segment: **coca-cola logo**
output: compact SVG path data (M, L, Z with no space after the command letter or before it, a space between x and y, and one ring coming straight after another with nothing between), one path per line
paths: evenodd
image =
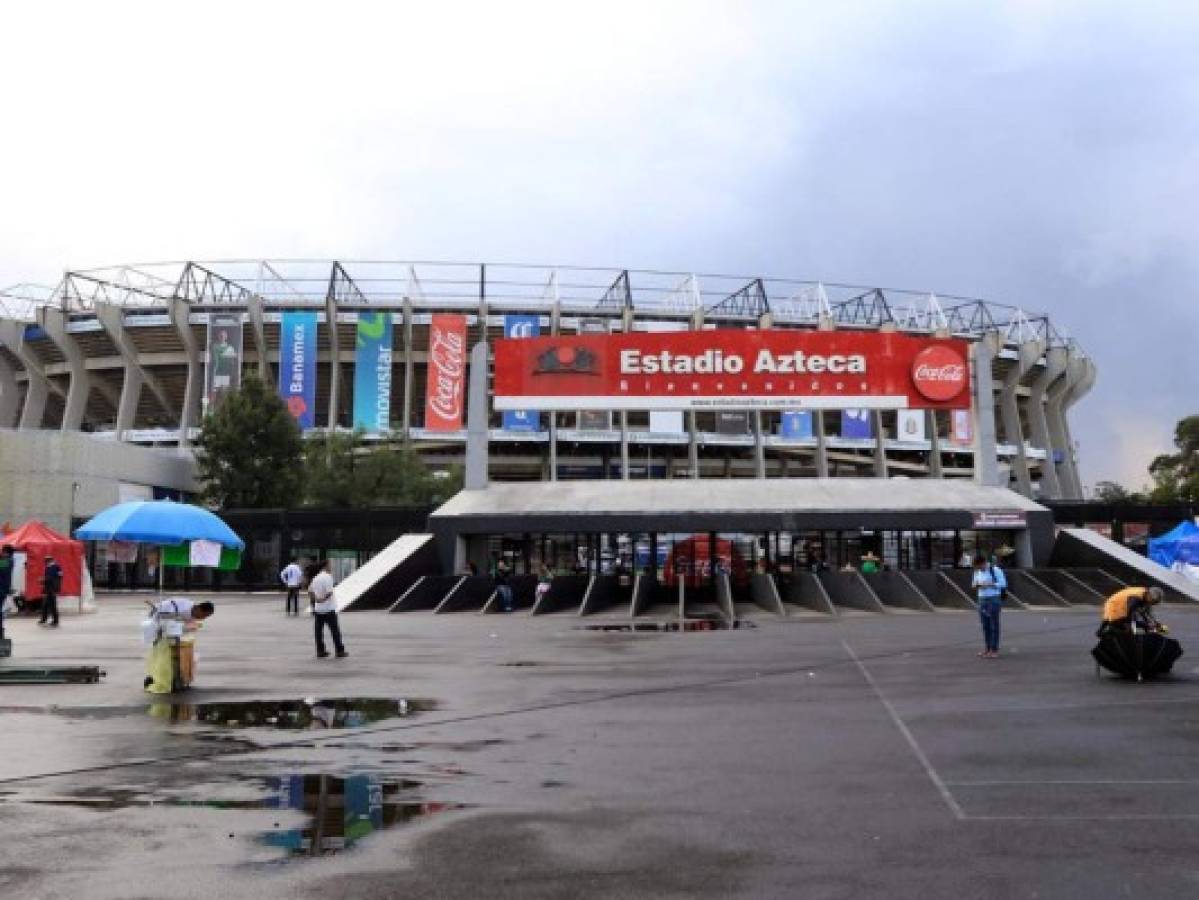
M460 423L463 410L463 386L466 364L465 339L461 330L447 330L434 323L431 329L429 357L429 379L428 402L430 411L436 416L453 423Z
M911 373L913 382L918 392L927 399L934 401L946 401L954 399L968 386L968 372L966 364L960 353L951 347L936 345L926 348L918 353L913 361Z

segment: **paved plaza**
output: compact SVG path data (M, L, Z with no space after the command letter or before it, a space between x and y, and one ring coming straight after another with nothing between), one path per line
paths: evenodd
M350 658L318 660L313 655L310 618L284 618L281 597L217 595L218 611L200 637L197 685L175 705L141 693L140 597L102 597L96 614L66 615L58 632L23 617L9 623L19 661L99 664L108 674L99 685L0 686L0 896L19 898L248 897L909 897L1178 898L1199 893L1199 676L1199 656L1184 655L1170 681L1140 685L1097 676L1089 656L1097 614L1091 609L1006 613L1003 659L980 661L977 619L969 612L754 619L755 628L699 633L632 633L581 630L579 617L349 613L341 616ZM1199 613L1174 607L1161 614L1185 647L1199 648ZM363 823L339 818L361 783L370 786ZM314 810L285 799L312 793Z

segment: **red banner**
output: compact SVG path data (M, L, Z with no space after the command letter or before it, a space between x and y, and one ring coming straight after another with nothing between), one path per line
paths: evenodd
M457 431L463 427L463 417L467 361L466 316L455 314L436 314L431 317L428 358L425 422L425 429L436 431Z
M967 346L964 340L923 338L895 332L768 330L703 330L680 332L638 332L609 335L569 335L495 341L494 399L496 409L727 409L964 408L970 405Z

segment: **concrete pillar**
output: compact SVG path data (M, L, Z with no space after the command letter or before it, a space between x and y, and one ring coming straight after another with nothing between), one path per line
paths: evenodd
M1032 548L1031 534L1028 529L1022 529L1016 532L1014 548L1016 552L1015 555L1016 563L1019 568L1031 568L1035 566L1035 561Z
M18 414L19 396L19 388L16 378L16 374L13 368L6 358L0 355L0 428L10 428L14 426Z
M818 409L812 411L813 418L814 432L816 438L815 463L817 477L828 478L830 473L828 455L824 410Z
M66 331L67 316L60 308L46 306L38 308L38 316L41 326L49 338L65 357L69 370L69 384L60 431L78 431L82 426L92 385L92 379L86 368L86 362L82 353Z
M21 409L17 427L24 429L37 429L41 427L44 416L47 399L50 391L59 392L46 377L41 360L24 343L25 322L12 319L0 319L0 342L8 348L21 362L25 369L27 386L24 403Z
M48 384L44 378L31 377L27 383L25 400L17 427L24 430L40 429L44 419L49 390Z
M696 422L696 413L692 410L687 410L686 415L688 434L688 464L690 477L699 478L698 434ZM689 326L691 331L698 331L703 329L704 321L704 314L702 308L697 308L691 313Z
M1051 348L1045 354L1045 364L1032 381L1028 407L1030 427L1034 444L1046 451L1046 458L1041 468L1041 497L1045 499L1060 499L1063 495L1053 456L1055 448L1054 439L1048 424L1047 409L1047 395L1049 390L1065 372L1067 357L1066 348Z
M142 374L138 368L126 366L123 381L122 388L117 410L115 428L118 440L124 440L124 433L135 426L137 409L140 399L143 382Z
M113 304L97 302L94 307L97 319L124 361L124 375L121 393L117 403L117 421L116 430L118 439L122 439L123 433L135 426L136 412L143 386L150 387L161 409L168 415L174 415L174 409L166 392L157 379L140 366L136 347L125 330L123 309Z
M327 428L331 430L335 429L339 423L341 381L340 360L340 346L337 317L337 307L335 298L332 291L326 297L326 326L329 337L330 355L330 390Z
M557 446L557 410L551 410L548 414L549 418L548 431L548 464L549 468L548 481L558 481ZM559 300L555 300L551 309L550 323L551 335L556 336L561 333L561 305Z
M189 321L190 306L180 298L172 298L167 301L168 313L184 347L187 371L184 399L179 422L179 447L187 447L190 443L188 433L191 428L198 425L200 418L200 407L203 390L203 371L201 366L199 345L192 332Z
M1012 462L1012 469L1015 476L1017 490L1026 496L1032 497L1031 474L1026 451L1024 435L1019 416L1018 401L1018 389L1044 352L1044 344L1039 340L1024 341L1019 347L1017 359L1005 376L1000 392L1000 411L1007 441L1015 446L1016 452Z
M1051 429L1056 418L1062 436L1064 448L1063 461L1059 476L1067 499L1083 499L1083 491L1077 456L1067 416L1069 409L1089 391L1094 382L1096 370L1092 362L1084 356L1071 349L1067 364L1067 383L1065 389L1056 395L1051 389L1050 398L1050 417Z
M247 311L254 339L258 357L258 363L257 367L259 376L268 386L274 385L275 381L268 354L265 330L263 298L256 294L250 294L247 300Z
M885 478L888 474L887 458L883 426L882 411L877 409L871 411L872 425L875 437L875 446L873 458L874 477Z
M992 362L998 348L998 334L990 333L971 343L969 355L972 374L974 418L974 479L976 483L992 486L1001 486L997 458Z
M464 488L474 490L486 488L489 481L488 461L489 451L489 426L490 408L488 386L488 344L479 341L471 350L468 388L466 466L464 477Z
M943 478L943 465L937 415L935 410L929 409L925 411L926 432L930 440L929 461L929 475L934 478Z
M403 407L401 418L402 439L406 442L410 440L411 415L413 396L414 367L413 350L413 310L410 298L404 297L402 305L402 343L404 358Z
M755 461L755 473L758 478L766 478L766 468L763 431L762 426L762 415L760 410L754 410L751 419L754 439Z

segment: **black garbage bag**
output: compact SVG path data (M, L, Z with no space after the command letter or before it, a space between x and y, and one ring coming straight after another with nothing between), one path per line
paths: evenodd
M1178 641L1157 633L1141 632L1134 634L1127 632L1110 632L1100 636L1099 642L1091 653L1098 664L1112 673L1131 679L1151 678L1169 673L1174 663L1182 654L1182 648Z

